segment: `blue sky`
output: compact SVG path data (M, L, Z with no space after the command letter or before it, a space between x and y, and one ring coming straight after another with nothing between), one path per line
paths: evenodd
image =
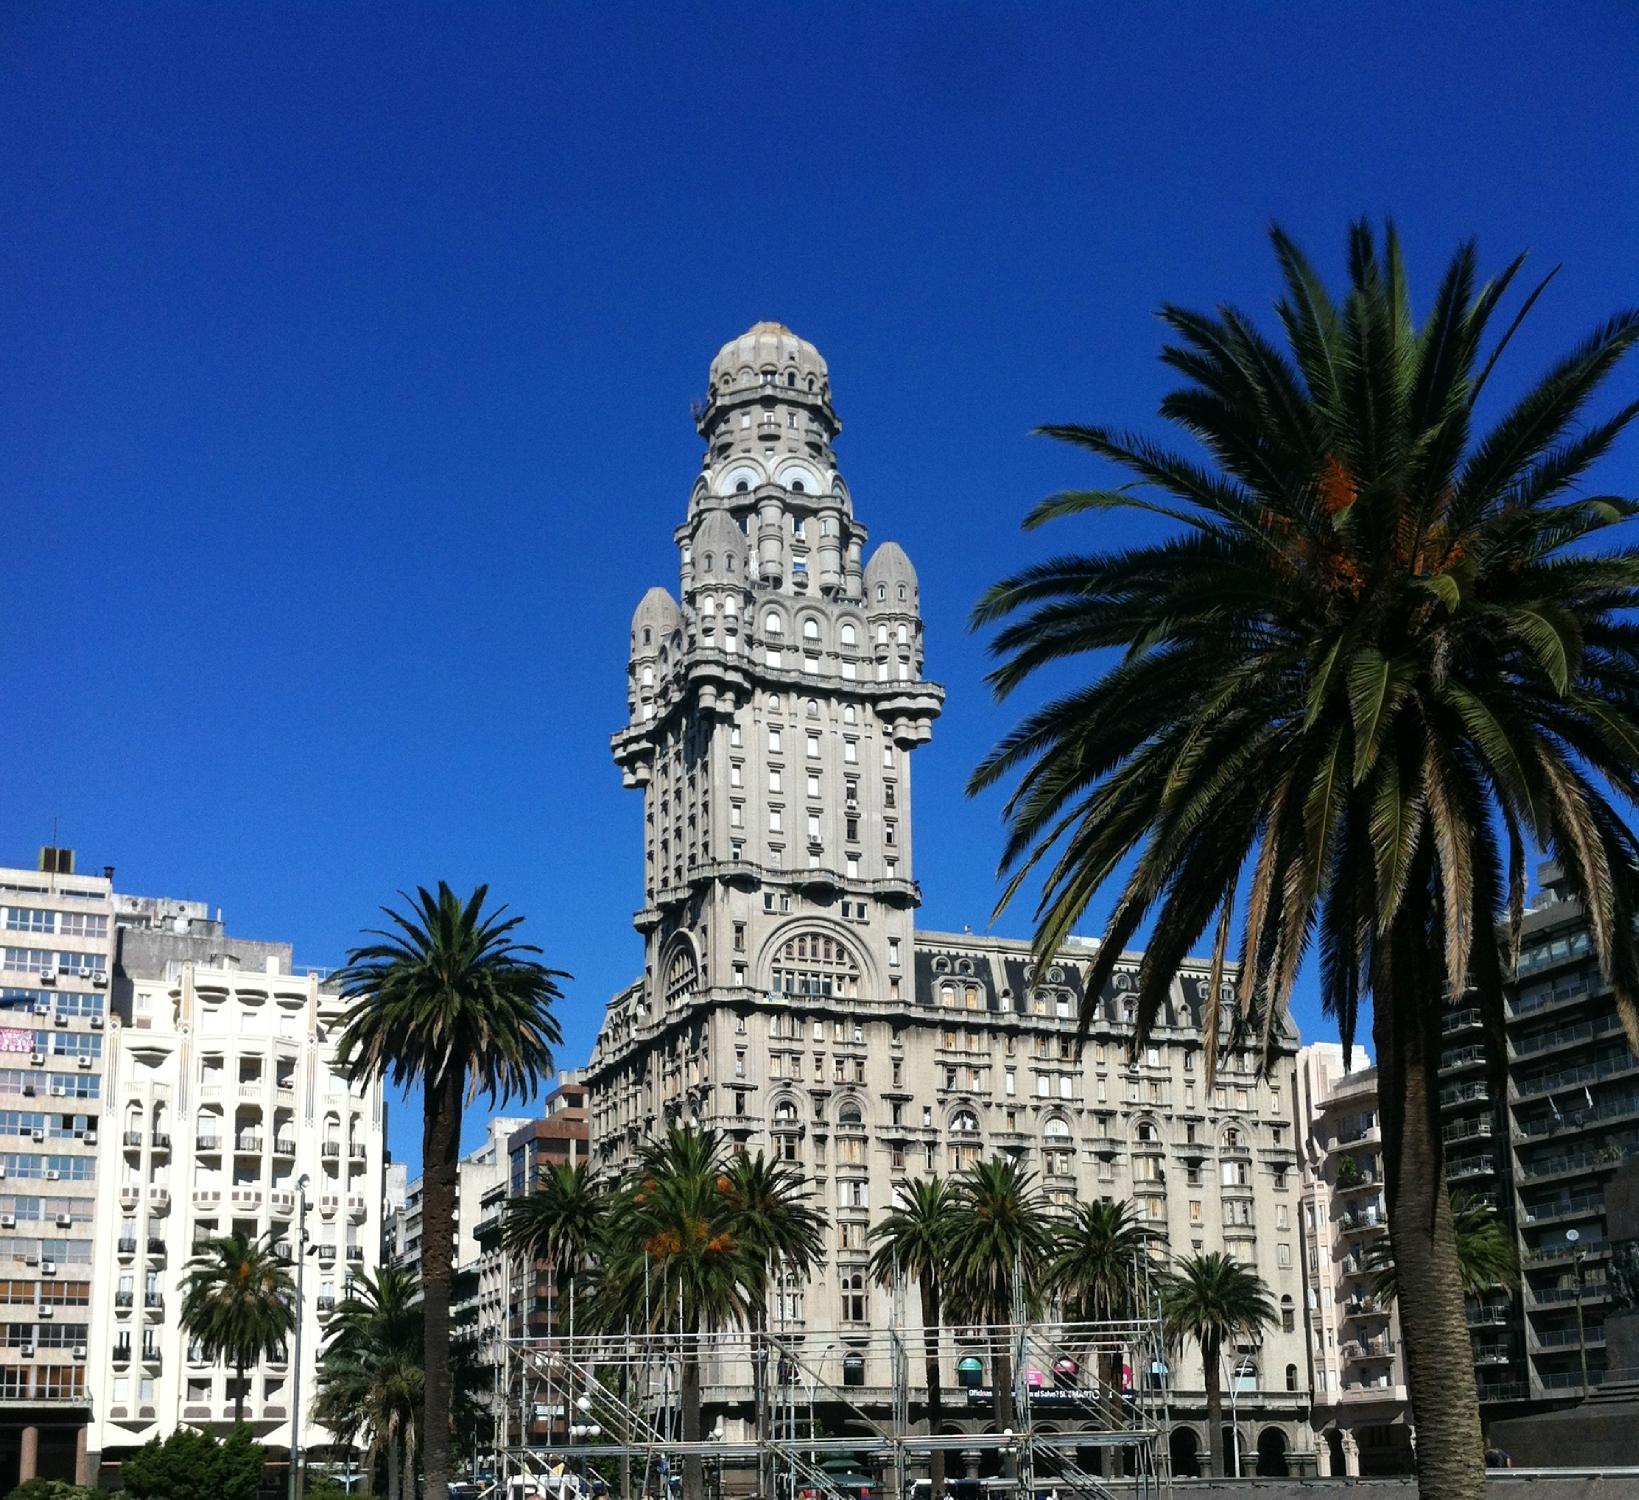
M1017 518L1046 492L1099 480L1089 461L1028 434L1041 421L1084 420L1155 429L1159 302L1269 304L1276 286L1263 230L1278 218L1335 274L1349 218L1395 215L1425 297L1456 240L1474 234L1490 267L1520 248L1565 267L1503 371L1506 389L1639 290L1634 8L1580 6L1574 24L1544 6L798 5L10 5L0 22L0 490L8 523L0 631L7 737L0 778L0 858L27 861L52 828L131 890L221 903L239 934L293 939L300 963L336 963L378 902L408 883L491 881L558 965L573 971L563 1061L583 1059L606 996L637 972L640 809L608 759L607 736L623 719L626 622L646 586L677 581L671 541L700 452L688 416L717 345L763 317L788 322L827 355L845 428L838 455L873 537L904 543L922 574L931 672L951 694L933 745L917 755L916 859L927 927L985 926L994 897L999 804L961 795L967 771L1011 719L983 689L983 645L964 629L972 599L1002 569L1097 534L1020 537ZM1605 469L1609 488L1639 489L1633 445ZM415 1112L397 1110L391 1144L418 1157ZM1309 991L1296 1006L1306 1036L1325 1031ZM1103 522L1103 545L1145 533L1126 520Z

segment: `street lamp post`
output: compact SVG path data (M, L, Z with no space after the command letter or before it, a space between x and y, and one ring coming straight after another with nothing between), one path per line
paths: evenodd
M289 1451L288 1500L300 1500L302 1489L300 1474L301 1452L300 1430L301 1410L302 1328L305 1310L304 1295L304 1277L307 1237L306 1220L308 1209L306 1190L309 1180L305 1173L297 1178L298 1212L296 1290L293 1347L293 1395Z
M1588 1371L1583 1300L1585 1251L1579 1246L1580 1234L1575 1228L1566 1231L1566 1239L1574 1247L1573 1258L1575 1281L1575 1304L1578 1338L1581 1385L1585 1398L1588 1390Z
M1232 1448L1233 1454L1233 1477L1240 1479L1242 1467L1240 1437L1237 1411L1238 1405L1239 1381L1243 1371L1250 1369L1255 1375L1257 1366L1251 1355L1242 1355L1235 1360L1230 1379Z

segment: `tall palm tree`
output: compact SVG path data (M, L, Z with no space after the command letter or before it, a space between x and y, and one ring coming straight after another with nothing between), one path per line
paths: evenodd
M1287 293L1277 306L1284 347L1238 310L1161 312L1175 338L1161 358L1184 377L1160 412L1206 448L1206 462L1097 426L1043 429L1126 472L1128 485L1049 498L1026 523L1133 508L1182 528L1168 539L1044 561L996 584L976 608L976 623L1007 621L994 643L999 694L1088 653L1092 679L1026 716L975 771L972 791L1014 776L1003 902L1041 871L1037 952L1051 955L1106 884L1118 891L1085 991L1095 1003L1124 947L1150 924L1139 977L1136 1038L1146 1037L1182 957L1211 929L1213 962L1201 1020L1209 1073L1215 1068L1225 979L1245 1025L1261 1028L1267 1048L1306 953L1318 946L1322 997L1348 1048L1367 1004L1379 1059L1390 1231L1407 1283L1401 1306L1425 1500L1479 1500L1485 1486L1479 1418L1438 1126L1439 1005L1471 990L1484 1016L1496 1069L1504 1060L1503 981L1519 936L1527 845L1551 850L1586 909L1593 947L1632 1042L1639 1044L1639 845L1607 795L1639 792L1639 632L1624 613L1639 602L1639 555L1587 543L1637 510L1632 500L1582 493L1580 481L1639 411L1585 417L1590 398L1639 335L1639 314L1625 311L1598 328L1481 432L1476 411L1501 353L1541 287L1489 348L1486 333L1521 260L1481 287L1472 244L1459 248L1423 321L1413 316L1398 239L1358 224L1350 233L1347 293L1339 303L1290 239L1273 231Z
M295 1288L290 1273L274 1253L271 1240L254 1240L239 1232L210 1240L186 1263L179 1323L190 1337L200 1344L207 1360L224 1359L235 1371L235 1421L243 1422L246 1370L281 1348L296 1325Z
M935 1175L910 1181L901 1187L894 1209L869 1230L869 1238L877 1243L871 1262L872 1275L885 1287L900 1278L914 1279L918 1287L924 1342L927 1423L930 1436L938 1436L943 1423L942 1378L940 1351L943 1282L950 1262L950 1245L959 1201L952 1183ZM930 1451L930 1497L939 1500L945 1494L945 1451L936 1447Z
M423 1094L424 1230L421 1271L424 1305L425 1409L422 1434L427 1495L445 1500L450 1479L451 1381L448 1290L455 1251L455 1189L463 1107L482 1093L491 1107L533 1092L553 1068L551 1047L562 1040L551 1006L562 997L557 981L568 976L537 961L538 948L514 940L522 917L507 917L505 907L484 911L488 888L481 885L464 901L442 881L435 894L421 887L405 913L383 908L392 927L367 934L378 940L351 951L338 979L350 1012L337 1044L338 1058L353 1078L384 1077L399 1088L420 1084Z
M1140 1263L1150 1255L1149 1237L1132 1202L1097 1201L1077 1203L1057 1232L1048 1269L1048 1284L1063 1303L1065 1316L1074 1321L1107 1322L1138 1316L1135 1285ZM1119 1388L1119 1371L1113 1368L1117 1357L1111 1353L1102 1359L1098 1377L1111 1391Z
M357 1276L347 1297L338 1305L319 1362L313 1417L349 1445L363 1437L372 1472L378 1455L386 1459L388 1500L413 1500L418 1417L424 1394L422 1307L416 1278L405 1270L384 1266L377 1277Z
M811 1194L801 1170L795 1164L770 1158L760 1151L752 1155L735 1155L728 1166L726 1194L737 1232L759 1270L759 1284L747 1290L753 1341L754 1401L757 1431L766 1435L769 1426L766 1333L768 1325L768 1289L790 1274L805 1279L823 1256L826 1215L810 1205ZM768 1454L758 1449L758 1494L770 1494Z
M1260 1339L1263 1328L1274 1323L1278 1314L1267 1287L1258 1273L1222 1251L1186 1256L1164 1273L1161 1280L1162 1318L1169 1340L1175 1347L1192 1338L1201 1352L1205 1387L1210 1458L1213 1476L1225 1475L1222 1422L1221 1358L1226 1345L1232 1349L1239 1341Z
M586 1162L546 1164L533 1191L508 1201L502 1228L502 1248L548 1264L554 1276L554 1308L560 1312L567 1305L569 1310L568 1331L573 1339L575 1281L585 1269L601 1229L609 1203L606 1191Z
M1495 1209L1484 1201L1461 1193L1452 1193L1451 1201L1458 1262L1464 1291L1474 1295L1498 1288L1511 1289L1519 1285L1519 1262L1515 1242ZM1378 1298L1385 1301L1399 1298L1399 1281L1390 1240L1381 1237L1369 1247L1365 1263L1376 1271L1372 1287Z
M1036 1186L1035 1174L1011 1156L980 1160L955 1177L956 1212L949 1244L949 1297L965 1321L992 1326L995 1331L992 1364L995 1421L999 1430L1012 1427L1014 1418L1012 1340L1004 1328L1014 1322L1021 1303L1026 1316L1033 1315L1043 1294L1056 1229L1052 1210Z
M715 1131L673 1127L666 1136L647 1143L611 1206L601 1273L606 1287L599 1314L611 1325L623 1320L648 1332L680 1334L680 1411L683 1442L698 1445L702 1436L700 1336L710 1328L747 1322L753 1293L761 1287L765 1272L760 1248L743 1235L731 1196L727 1146ZM683 1500L704 1500L704 1462L698 1450L684 1455Z

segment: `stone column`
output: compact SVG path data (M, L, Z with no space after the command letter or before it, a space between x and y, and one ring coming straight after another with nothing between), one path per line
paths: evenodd
M1331 1477L1331 1447L1324 1431L1318 1431L1316 1435L1316 1460L1318 1477L1324 1478Z
M81 1486L90 1486L93 1482L88 1451L88 1425L82 1425L76 1429L75 1440L75 1484Z
M1360 1456L1358 1442L1352 1430L1345 1430L1342 1435L1345 1466L1345 1474L1349 1477L1358 1477L1360 1473Z
M37 1476L39 1429L37 1425L25 1425L21 1431L19 1459L19 1483L25 1483Z

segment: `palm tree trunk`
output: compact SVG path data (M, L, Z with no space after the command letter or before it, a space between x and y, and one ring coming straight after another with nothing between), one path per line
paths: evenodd
M1394 989L1379 987L1376 994L1394 1002L1375 1006L1374 1034L1380 1065L1379 1105L1384 1143L1386 1204L1390 1238L1397 1275L1400 1323L1404 1340L1409 1393L1417 1430L1416 1463L1421 1500L1484 1500L1486 1485L1476 1380L1437 1112L1439 986L1418 985L1402 976Z
M235 1360L235 1425L243 1424L244 1416L245 1383L244 1374L245 1366L243 1360Z
M1208 1451L1211 1477L1223 1478L1226 1474L1222 1416L1222 1397L1220 1367L1220 1350L1216 1338L1202 1341L1202 1355L1208 1431Z
M458 1070L453 1077L425 1088L423 1142L424 1198L423 1202L422 1281L424 1324L424 1399L422 1440L426 1495L432 1500L448 1500L450 1473L450 1420L449 1311L451 1274L455 1252L455 1200L464 1079Z
M399 1443L397 1439L389 1435L386 1446L387 1476L387 1488L389 1500L402 1500Z
M682 1436L685 1443L694 1444L701 1441L702 1417L701 1367L698 1339L685 1332L681 1360L680 1391ZM702 1454L691 1452L684 1458L682 1500L704 1500L704 1460Z
M943 1423L943 1416L940 1347L940 1292L936 1276L929 1269L920 1278L919 1289L923 1315L925 1358L926 1408L929 1436L938 1436ZM945 1455L942 1449L933 1448L929 1455L930 1500L943 1500L946 1470Z
M765 1445L769 1436L768 1360L766 1288L767 1282L765 1274L763 1289L751 1307L755 1430L759 1444L757 1452L757 1494L766 1497L769 1493L769 1453Z

